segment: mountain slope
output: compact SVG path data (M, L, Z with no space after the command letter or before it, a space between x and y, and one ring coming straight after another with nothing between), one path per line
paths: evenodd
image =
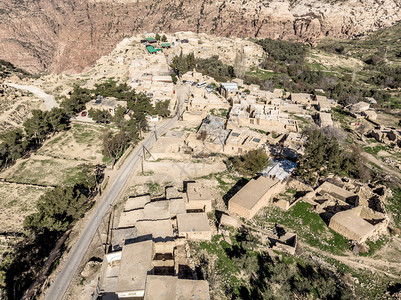
M354 37L376 29L388 26L401 19L401 0L384 0L379 3L375 0L351 1L340 1L329 3L325 0L277 1L268 2L260 0L226 1L154 0L146 1L124 0L9 0L0 2L0 58L11 62L17 66L32 72L52 71L57 72L79 72L113 49L116 43L136 32L154 32L161 31L170 32L188 30L198 32L204 32L224 36L255 37L267 37L312 42L324 36L329 36L345 38Z

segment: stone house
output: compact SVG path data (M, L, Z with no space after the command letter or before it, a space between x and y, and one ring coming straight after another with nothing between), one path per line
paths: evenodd
M237 93L239 92L237 83L233 82L228 82L230 83L221 83L220 88L220 93L224 98L229 99L239 94Z
M319 127L322 127L333 126L333 122L330 113L319 112L317 116L317 118L316 122Z
M178 236L192 240L211 240L212 234L209 223L208 218L206 213L188 213L184 214L177 214L177 220Z
M360 206L344 211L342 211L334 215L330 220L329 227L350 240L354 240L359 243L365 242L365 241L374 235L386 233L389 221L388 217L384 214L376 212L369 208L364 206Z
M241 217L243 217L247 219L251 219L260 209L269 204L269 203L273 196L283 191L285 187L285 183L276 178L264 177L262 176L257 179L252 179L238 192L229 200L228 205L228 209L231 213L235 213Z
M326 96L321 96L317 95L315 96L317 103L317 109L321 112L329 112L331 111L331 107L329 102L328 101Z
M210 212L212 209L212 197L209 188L205 187L202 183L196 182L191 182L187 184L186 195L186 211L197 211Z
M117 99L113 97L108 97L104 98L99 96L96 100L92 100L87 103L86 104L86 110L89 111L90 109L108 111L113 117L118 106L121 106L125 108L127 107L127 102L125 101L117 101Z

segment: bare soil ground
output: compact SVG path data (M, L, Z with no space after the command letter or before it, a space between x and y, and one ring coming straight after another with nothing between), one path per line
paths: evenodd
M102 137L104 129L102 126L91 124L80 124L74 123L69 131L60 133L56 135L46 143L44 145L37 153L41 155L70 160L75 160L86 161L95 164L102 163Z
M78 170L78 166L83 163L82 161L58 159L50 157L35 155L28 159L21 160L15 165L1 174L2 177L14 182L47 185L56 185L65 182L72 181Z
M383 112L379 112L381 113L378 113L376 122L382 125L390 127L399 127L398 123L399 123L400 118L392 114L390 114Z
M6 251L10 251L13 244L19 241L21 237L20 236L23 231L23 224L24 218L35 210L35 203L43 193L45 193L46 189L10 183L0 182L0 205L2 208L0 211L0 261L3 259L2 256Z
M358 70L362 68L364 63L360 60L350 57L343 57L338 55L326 53L322 52L318 50L312 50L310 56L307 58L310 63L318 63L330 68L344 68L342 67L353 69L358 69Z
M11 129L18 127L22 127L23 122L30 116L30 112L34 109L39 109L43 103L43 101L33 96L25 95L18 96L12 95L11 96L7 90L5 96L0 96L0 132L4 132Z
M0 232L7 232L11 231L20 232L22 228L22 224L25 217L34 211L36 202L41 195L45 193L46 189L7 183L0 183L0 205L2 208L0 211Z

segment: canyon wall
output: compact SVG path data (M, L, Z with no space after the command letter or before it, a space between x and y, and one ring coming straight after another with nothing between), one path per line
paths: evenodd
M401 19L401 0L357 0L345 1L310 0L292 1L237 0L229 1L197 0L151 0L147 1L125 0L9 0L0 2L0 58L11 62L17 66L34 73L45 72L79 72L113 49L116 44L124 38L139 32L165 32L186 31L203 32L220 36L230 36L284 39L311 42L326 36L345 38L352 38L383 27L390 26Z

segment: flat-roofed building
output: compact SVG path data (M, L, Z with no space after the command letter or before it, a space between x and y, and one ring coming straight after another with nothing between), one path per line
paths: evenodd
M310 94L302 93L291 93L291 99L292 103L299 104L305 106L306 108L310 108L312 100L312 96Z
M184 237L188 239L197 240L211 240L211 235L212 235L207 215L206 213L188 213L182 214L177 215L177 220L178 234L180 237Z
M158 220L167 219L170 217L169 210L169 201L165 200L160 201L154 201L146 203L144 207L142 208L127 211L123 211L120 216L119 225L118 223L118 228L125 228L134 227L138 221L145 220Z
M241 155L246 153L252 150L255 150L260 148L264 148L266 145L266 135L247 129L237 128L232 129L226 139L224 153L230 155Z
M98 97L98 99L92 100L85 104L87 110L93 109L96 110L108 111L113 117L114 115L116 110L118 106L121 106L125 108L127 107L127 102L125 101L117 101L117 99L113 97L108 97L104 98L102 97Z
M280 180L276 178L272 178L262 176L257 179L253 179L250 181L238 192L229 200L228 207L229 211L247 219L251 219L259 210L268 204L273 195L280 193L285 187L285 183Z
M209 188L205 187L202 183L196 182L191 182L187 184L186 195L187 196L186 209L188 211L199 211L210 212L212 209L212 197Z
M317 107L319 111L324 112L329 112L331 111L331 107L329 102L328 101L326 96L322 96L316 95Z
M231 82L227 83L221 83L220 87L220 91L221 95L227 99L228 99L238 94L238 86L236 82Z
M333 122L330 113L319 112L318 114L316 123L321 127L333 126Z
M149 273L151 275L152 270L153 242L150 240L127 245L124 246L122 251L120 267L118 275L118 280L116 286L116 293L120 299L128 298L129 299L140 299L144 297L146 285L146 279Z
M207 281L205 280L193 280L179 279L177 283L177 299L200 300L206 300L210 299L209 289L209 285Z
M144 195L132 197L129 197L126 202L124 206L124 211L129 211L142 208L148 203L151 201L150 195L148 194Z
M336 213L330 220L329 227L340 234L349 239L357 241L358 243L362 243L372 236L375 235L386 233L389 220L385 214L376 212L369 208L364 206L359 206L354 208Z
M145 300L210 300L209 287L207 280L194 280L178 279L178 277L168 276L149 275L147 279L145 295Z
M353 205L358 205L358 195L345 189L326 181L315 190L315 194L317 195L321 195L328 194L334 197L335 198Z

